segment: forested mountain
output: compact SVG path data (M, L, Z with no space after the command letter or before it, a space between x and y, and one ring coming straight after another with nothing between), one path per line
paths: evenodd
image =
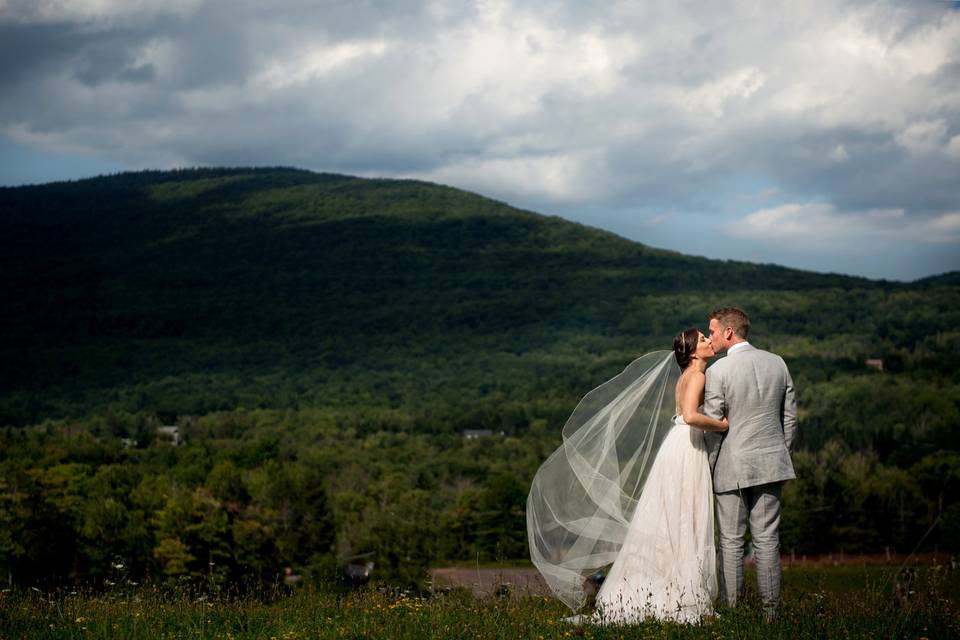
M924 338L932 327L914 327L884 314L889 296L904 295L910 287L764 265L706 260L654 249L593 228L516 209L470 193L417 181L373 180L284 169L145 172L34 187L0 189L0 295L3 299L0 422L33 423L48 417L77 416L105 408L157 411L169 417L237 407L387 403L415 408L427 398L473 396L500 386L509 398L524 398L531 389L514 390L516 381L535 376L526 366L548 364L536 354L579 353L570 343L594 342L593 355L603 358L615 347L614 368L630 354L669 343L673 333L690 324L705 325L705 312L716 303L740 302L755 312L759 336L787 335L822 338L855 329L860 321L894 339L873 356ZM873 296L878 306L810 308L822 296L850 294ZM577 374L573 387L561 378L539 387L574 391L588 380ZM573 360L563 366L586 372L591 364ZM418 374L410 380L392 380L394 372Z
M532 473L559 441L559 428L580 397L647 350L669 348L674 333L690 325L704 328L710 309L736 304L752 314L754 344L782 353L794 374L802 407L796 483L789 485L783 548L805 551L911 549L934 521L940 529L924 543L955 548L960 530L960 372L960 284L955 273L904 284L681 255L444 186L408 180L374 180L280 168L150 171L0 191L0 426L0 529L0 562L19 580L104 577L115 557L137 575L202 576L216 557L218 580L272 579L279 565L329 567L353 557L374 557L386 576L413 581L426 563L477 557L513 559L525 557L522 505ZM186 444L166 447L155 436L161 424L177 425ZM463 429L491 430L494 436L475 441L461 437Z

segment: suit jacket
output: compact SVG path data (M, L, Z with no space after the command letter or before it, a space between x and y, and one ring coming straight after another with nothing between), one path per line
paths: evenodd
M719 360L707 369L704 396L704 414L717 419L728 416L729 428L725 434L706 433L716 493L796 478L789 452L797 431L797 408L792 378L782 358L747 344Z

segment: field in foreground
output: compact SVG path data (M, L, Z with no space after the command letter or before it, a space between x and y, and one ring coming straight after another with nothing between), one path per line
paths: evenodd
M561 621L569 612L557 601L539 596L477 598L463 589L422 597L372 588L346 593L300 592L263 599L227 598L200 592L164 591L155 588L129 587L101 595L68 590L54 593L5 590L0 601L0 638L287 638L550 638L573 637L604 639L657 638L960 638L960 613L957 608L960 570L955 562L922 567L903 575L894 567L865 566L786 568L781 615L774 623L763 623L753 593L748 591L746 604L735 610L720 610L720 616L695 627L653 622L627 627L572 627Z

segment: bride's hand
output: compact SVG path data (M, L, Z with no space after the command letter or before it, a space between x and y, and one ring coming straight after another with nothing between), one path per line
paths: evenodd
M728 419L725 415L720 421L722 424L720 431L723 432L728 431L729 425Z

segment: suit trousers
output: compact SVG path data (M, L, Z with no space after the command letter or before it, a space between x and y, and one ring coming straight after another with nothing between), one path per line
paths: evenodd
M782 481L716 494L715 498L719 541L718 557L720 595L723 603L731 607L736 606L743 594L743 555L746 529L749 524L757 573L758 591L762 601L765 615L769 618L775 616L778 608L781 582L781 572L779 548L779 528L781 504Z

